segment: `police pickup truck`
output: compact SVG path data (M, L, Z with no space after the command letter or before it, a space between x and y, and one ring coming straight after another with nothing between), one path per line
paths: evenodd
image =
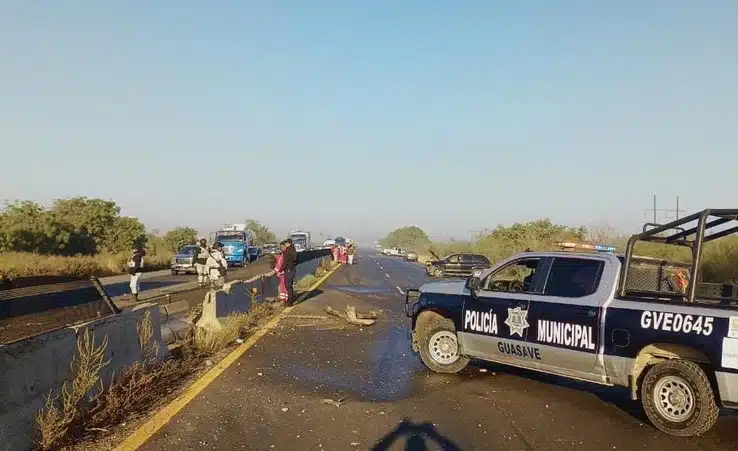
M713 240L737 232L738 210L705 210L665 225L647 224L643 232L630 238L624 255L614 254L614 248L570 244L569 251L545 252L523 252L488 269L478 270L466 281L434 282L406 292L405 312L411 319L412 346L428 369L442 373L454 373L463 369L472 358L495 362L604 385L628 387L633 400L639 400L652 424L661 431L676 436L698 436L709 430L717 420L720 407L738 409L738 288L735 284L705 283L700 278L700 261L704 245ZM691 248L691 263L683 263L636 256L632 249L639 240ZM734 226L706 235L706 231L732 221ZM683 228L691 222L697 224L688 229Z

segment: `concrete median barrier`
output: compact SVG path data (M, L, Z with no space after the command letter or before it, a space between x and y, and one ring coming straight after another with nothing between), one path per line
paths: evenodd
M44 333L9 344L0 345L0 442L3 448L17 450L35 449L36 430L34 418L45 405L46 398L49 394L58 395L65 380L71 382L74 376L70 364L78 353L82 339L88 331L97 347L107 339L105 354L110 363L101 370L100 377L106 387L112 376L133 363L144 358L139 335L142 328L150 328L151 340L156 343L157 358L165 358L168 352L161 338L160 310L153 304L141 304L137 309L116 314L100 319Z
M246 282L238 280L226 283L223 289L210 291L204 297L201 317L196 324L197 327L213 330L222 330L224 320L230 315L249 312L253 302L260 302L278 297L279 281L275 274ZM298 253L298 262L295 277L295 284L305 275L315 273L323 258L331 255L330 250L319 249Z

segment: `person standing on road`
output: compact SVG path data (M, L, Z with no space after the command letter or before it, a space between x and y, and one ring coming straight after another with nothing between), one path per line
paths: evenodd
M228 265L227 261L222 251L222 244L217 241L213 245L212 252L208 252L208 257L206 261L206 266L209 277L211 281L211 288L216 290L222 288L226 278Z
M140 278L141 278L144 261L144 250L140 246L135 249L131 258L128 262L128 266L130 277L130 287L132 299L134 302L138 302L138 296L140 289Z
M297 252L290 238L285 241L285 248L283 252L283 260L280 270L284 273L285 285L287 294L286 305L291 305L295 302L294 295L294 281L297 263Z
M279 243L280 253L277 257L274 269L278 278L279 284L278 288L279 292L278 297L279 301L287 303L288 299L288 294L287 290L285 274L282 269L285 256L285 253L287 246L286 240Z
M349 265L353 265L354 257L356 253L355 245L352 242L348 247L348 263Z
M199 240L199 247L196 252L194 256L194 260L197 273L198 277L198 284L200 288L206 287L208 281L207 278L208 276L207 261L209 257L210 251L208 248L206 239L203 238Z

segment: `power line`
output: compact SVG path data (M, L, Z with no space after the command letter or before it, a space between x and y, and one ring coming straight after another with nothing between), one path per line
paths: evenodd
M657 208L657 197L654 193L653 198L653 207L649 209L644 209L645 213L653 213L653 223L658 223L657 213L664 213L663 219L673 219L668 216L669 213L673 213L676 217L674 219L679 220L679 214L687 211L679 208L679 196L676 197L676 208L672 209L661 209Z

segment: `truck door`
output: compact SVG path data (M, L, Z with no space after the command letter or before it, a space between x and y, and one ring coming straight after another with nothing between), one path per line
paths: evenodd
M462 346L471 355L495 361L508 362L533 368L541 358L540 350L530 344L527 340L529 334L530 320L528 314L531 295L528 290L535 285L538 272L536 269L543 259L536 257L529 257L514 260L485 276L475 297L468 296L464 308L461 332L463 336Z
M587 375L593 373L597 362L600 340L600 316L602 302L611 295L612 283L601 283L607 261L594 255L591 257L579 255L571 257L558 256L551 259L545 270L546 274L545 282L537 293L532 293L530 308L531 328L528 338L529 343L542 348L543 360L540 368L571 375Z

